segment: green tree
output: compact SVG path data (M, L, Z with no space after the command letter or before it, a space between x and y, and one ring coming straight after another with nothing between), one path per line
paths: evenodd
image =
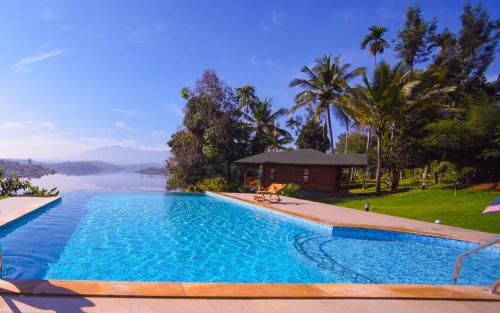
M383 26L374 25L369 28L370 34L366 35L361 43L361 49L365 49L368 45L371 56L372 54L374 58L374 70L377 65L377 54L382 54L387 47L389 46L387 42L382 36L387 32L387 28Z
M340 154L344 153L345 154L361 154L366 153L367 136L360 132L354 132L350 133L347 133L349 144L347 151L345 146L338 145L337 152ZM338 138L339 142L345 141L346 133L342 133Z
M245 86L237 88L236 89L236 95L238 100L240 104L240 109L245 112L248 113L251 107L254 106L258 99L257 98L255 94L256 90L254 86L250 85L245 85Z
M370 127L374 130L377 141L376 190L379 195L381 191L382 150L384 134L386 136L390 126L398 125L398 121L404 116L410 116L416 112L420 111L427 106L435 103L433 98L438 97L449 90L445 89L437 89L434 83L426 76L415 75L416 77L411 78L410 72L405 65L401 63L392 68L387 63L383 62L376 67L374 78L371 83L365 75L363 75L363 85L359 85L351 90L349 97L343 97L341 104L348 114L354 117L360 126Z
M397 44L394 49L398 57L404 61L409 67L411 72L413 72L414 66L419 63L427 61L428 57L431 52L431 41L437 26L437 22L434 18L433 22L428 22L423 19L421 15L421 10L419 6L409 6L407 10L406 17L403 29L398 34Z
M171 149L171 156L167 162L168 180L168 188L187 188L194 185L205 178L222 177L232 182L231 164L234 160L244 157L249 154L250 130L248 124L240 120L241 116L239 105L233 92L213 71L205 71L193 90L184 94L187 98L183 127L172 136L168 143Z
M475 94L483 92L487 86L484 74L494 58L497 45L500 38L500 20L491 20L489 14L480 3L476 6L467 3L461 16L461 21L462 25L458 36L445 28L442 33L435 35L433 39L433 45L439 48L439 52L435 55L432 66L442 69L447 73L442 82L451 85L457 86L457 90L454 94L453 103L456 106L467 104L469 101L464 101L468 94Z
M306 77L305 79L299 78L292 80L290 87L298 86L303 88L304 90L297 94L295 100L296 104L289 111L290 114L301 108L313 104L315 105L314 112L315 119L318 119L320 113L325 112L326 118L330 135L330 144L331 152L334 152L334 142L330 111L331 106L338 107L333 113L342 111L337 105L340 98L349 88L349 81L364 72L364 68L357 68L351 71L349 69L351 64L341 64L340 56L335 57L332 62L331 55L325 55L321 58L316 60L316 64L312 69L305 65L301 71Z
M278 120L287 114L288 110L281 108L273 112L272 99L261 99L257 98L256 103L250 108L248 113L244 113L244 119L252 125L254 129L254 136L252 140L251 148L252 154L261 153L270 150L274 150L281 149L284 144L291 142L291 135L284 129L279 126Z

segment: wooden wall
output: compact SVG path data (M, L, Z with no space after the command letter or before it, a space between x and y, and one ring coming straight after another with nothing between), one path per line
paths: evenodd
M273 183L294 183L299 185L303 189L307 190L330 191L338 191L340 184L337 175L340 175L340 168L333 166L313 166L291 165L279 165L277 164L273 165L264 165L264 171L263 183L265 187ZM306 169L309 171L308 180L305 182L304 175ZM274 173L272 172L274 168Z

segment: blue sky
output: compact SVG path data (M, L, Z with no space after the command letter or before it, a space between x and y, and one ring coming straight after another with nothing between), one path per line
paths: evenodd
M440 29L445 26L456 32L460 26L459 18L465 2L456 0L438 1L148 1L39 1L5 0L0 3L0 146L0 157L65 158L97 147L115 144L146 149L166 149L165 143L181 124L183 103L179 91L184 86L192 86L204 69L215 69L231 87L254 84L260 97L273 97L275 106L291 107L296 90L288 87L289 82L298 75L300 68L325 53L341 54L344 61L357 66L371 66L372 60L367 51L360 50L359 44L370 25L379 24L389 28L388 38L393 38L402 25L406 8L411 4L420 4L426 18L438 17ZM500 18L500 1L485 1L484 5L494 18ZM486 75L491 79L498 75L500 63L497 57ZM381 58L394 63L393 52L389 50Z

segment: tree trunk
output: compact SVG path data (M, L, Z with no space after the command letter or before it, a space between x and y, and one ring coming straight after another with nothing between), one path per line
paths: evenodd
M349 126L350 125L346 124L346 129L345 144L345 150L344 154L347 155L348 145L348 138L349 130Z
M429 172L429 166L427 163L424 167L423 174L422 173L422 178L424 181L427 180Z
M399 172L396 166L392 166L391 169L391 176L390 174L391 182L391 192L396 192L399 184Z
M377 152L376 173L376 194L379 195L381 194L381 175L382 159L381 161L382 155L381 147L382 143L382 134L380 131L376 131L377 145Z
M371 143L371 128L369 127L368 126L367 139L366 154L368 155L370 149ZM366 165L363 180L363 185L362 189L365 190L366 181L368 176L369 176L369 167L370 166Z
M330 146L331 154L334 154L334 142L332 126L331 122L330 111L330 107L328 103L327 108L327 117L329 129L330 139Z
M377 65L377 55L375 52L374 57L374 67L373 72L374 70L373 76L375 79L375 73Z

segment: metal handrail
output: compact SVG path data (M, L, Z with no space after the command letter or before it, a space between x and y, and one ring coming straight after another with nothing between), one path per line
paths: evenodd
M484 243L477 247L467 251L461 254L458 258L456 262L453 274L453 284L456 284L458 280L458 277L462 263L465 257L465 256L477 253L486 248L494 245L500 242L500 236L485 243Z

